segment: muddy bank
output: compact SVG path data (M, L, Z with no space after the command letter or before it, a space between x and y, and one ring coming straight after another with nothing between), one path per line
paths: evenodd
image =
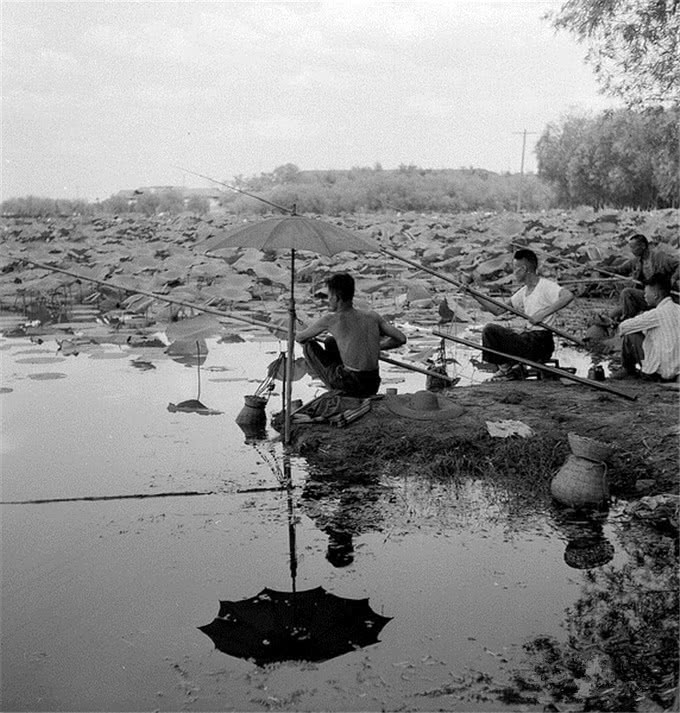
M371 412L344 428L315 424L293 426L292 436L294 447L321 467L338 470L368 470L376 468L419 467L445 475L455 475L457 470L487 472L491 463L495 469L510 469L518 474L543 467L548 467L541 475L546 487L551 477L550 467L560 466L569 451L566 434L573 432L610 444L615 451L608 464L608 476L613 493L626 497L678 491L677 475L678 455L677 391L666 386L628 382L621 389L637 397L635 401L625 400L615 395L564 382L526 380L522 382L486 383L468 387L459 387L443 392L463 411L451 419L423 421L394 414L380 397L372 402ZM528 438L498 438L489 435L486 423L504 420L520 421L531 428L534 435Z

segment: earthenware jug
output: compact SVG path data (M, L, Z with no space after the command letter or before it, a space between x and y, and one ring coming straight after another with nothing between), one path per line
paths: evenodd
M236 423L240 425L262 425L266 423L266 415L265 408L267 401L265 398L253 395L246 395L244 398L245 402L244 406L237 416Z
M551 495L559 502L570 507L583 508L594 508L599 507L607 503L609 499L609 490L606 475L606 463L598 462L570 454L567 460L554 477L551 483Z

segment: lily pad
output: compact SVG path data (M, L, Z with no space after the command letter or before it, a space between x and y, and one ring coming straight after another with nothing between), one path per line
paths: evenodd
M58 363L66 360L62 357L50 356L52 357L29 357L15 360L15 363L36 365L43 364L49 364Z
M190 318L170 323L166 328L166 336L170 342L194 340L208 338L221 331L221 326L215 318L209 315L202 315ZM194 343L192 351L196 352L196 347Z

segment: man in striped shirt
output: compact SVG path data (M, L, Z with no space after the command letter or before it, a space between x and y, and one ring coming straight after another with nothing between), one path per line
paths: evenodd
M677 379L680 374L680 306L672 301L670 295L670 281L667 275L656 273L647 282L644 292L645 299L650 309L620 323L619 331L623 338L621 358L623 368L612 374L612 378L634 378L639 376L646 379L668 381ZM642 367L638 373L638 365Z

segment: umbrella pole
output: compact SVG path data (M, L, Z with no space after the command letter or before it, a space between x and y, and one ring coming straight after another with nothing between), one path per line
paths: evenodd
M292 377L294 350L295 326L296 317L295 312L294 292L295 270L295 250L291 249L291 276L289 310L288 341L285 374L285 382L284 423L284 445L290 444L291 416L292 388Z
M293 594L296 592L297 560L296 549L296 540L293 493L292 475L290 461L288 454L284 454L283 459L285 485L287 492L288 525L289 543L289 562Z
M201 386L200 379L200 345L198 340L196 341L197 351L197 398L196 396L197 401L200 401Z

